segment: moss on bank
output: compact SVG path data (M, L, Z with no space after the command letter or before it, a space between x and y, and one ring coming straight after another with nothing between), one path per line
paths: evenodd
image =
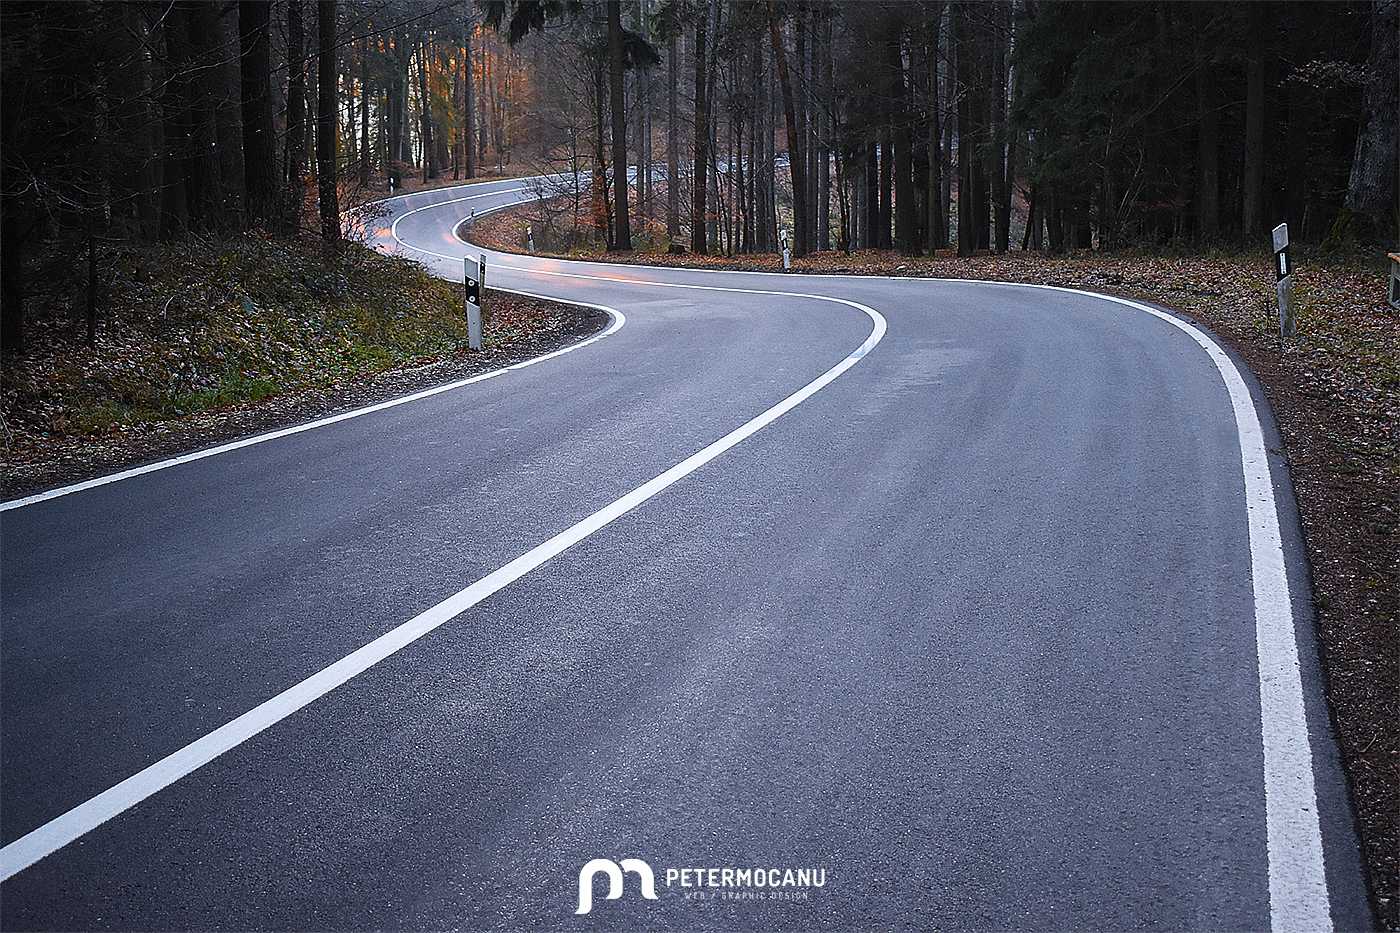
M87 276L73 276L73 258L54 252L44 256L31 296L24 354L6 354L3 370L3 410L5 447L48 437L90 434L261 400L277 394L351 380L401 364L466 351L467 335L461 292L407 259L383 256L352 244L332 257L317 243L247 236L236 240L125 248L100 252L95 341L87 345Z

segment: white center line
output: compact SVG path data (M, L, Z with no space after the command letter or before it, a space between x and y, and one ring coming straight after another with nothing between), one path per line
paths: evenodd
M1253 400L1240 372L1216 342L1189 323L1144 304L1107 295L1094 295L1152 315L1184 331L1208 353L1223 379L1233 407L1241 451L1250 544L1260 688L1271 924L1272 930L1330 930L1332 926L1297 643L1277 510L1262 429ZM841 298L712 286L711 290L808 298L845 304L867 313L876 326L864 343L829 371L793 395L691 457L475 583L297 685L0 850L0 880L4 880L312 702L588 536L743 440L821 389L865 355L884 336L886 323L874 309ZM0 504L1 511L334 422L498 375L498 371L401 399L33 497ZM528 270L538 274L600 279L608 277ZM702 289L706 286L635 282L665 287ZM1020 286L1091 294L1047 286ZM622 324L619 314L609 333Z
M875 325L864 342L832 368L779 403L649 481L462 590L262 704L0 849L0 882L7 879L301 709L505 587L711 461L814 395L865 356L882 338L887 328L884 318L871 308L844 299L798 296L843 304L864 311ZM754 291L755 294L780 295L784 293Z
M378 403L346 411L302 424L255 435L220 445L50 490L0 503L0 512L7 511L226 453L349 420L467 386L577 350L617 331L626 323L625 315L607 308L576 301L570 303L586 307L595 307L610 314L613 319L608 328L593 336L550 353L509 366Z

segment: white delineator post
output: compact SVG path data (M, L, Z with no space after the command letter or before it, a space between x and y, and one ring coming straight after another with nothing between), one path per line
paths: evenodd
M1296 333L1296 325L1293 302L1293 272L1289 250L1287 223L1282 223L1272 230L1276 274L1280 332L1283 337L1293 337Z
M480 350L482 346L481 296L484 288L485 257L483 253L479 263L470 257L464 257L464 275L469 349Z

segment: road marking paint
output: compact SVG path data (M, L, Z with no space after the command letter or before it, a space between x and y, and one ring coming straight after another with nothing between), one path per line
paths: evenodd
M462 260L460 256L456 257L433 253L407 243L398 237L398 223L413 214L439 207L513 193L523 193L526 189L522 186L517 188L478 193L463 197L434 202L407 210L396 218L389 229L394 240L407 248L431 254L440 258ZM504 204L483 212L483 216L488 213L515 206L530 199L522 196L517 201ZM460 225L459 221L454 227L454 231ZM407 208L407 198L412 196L404 196Z
M1190 323L1151 306L1115 296L1060 287L998 282L990 283L1091 295L1142 311L1170 323L1192 338L1208 355L1223 379L1231 403L1239 437L1249 534L1261 708L1261 738L1264 755L1264 787L1271 926L1273 930L1323 931L1332 929L1311 748L1304 701L1296 634L1277 509L1262 428L1252 397L1238 368L1216 341ZM638 280L619 276L584 275L505 264L510 269L536 274L630 282ZM857 276L897 282L901 277ZM624 264L598 263L618 270L630 268ZM704 288L708 286L674 284L679 288ZM723 270L686 270L718 273Z
M350 410L302 424L255 435L224 444L28 496L0 503L0 512L11 510L226 453L360 417L484 381L531 364L554 358L589 345L621 329L626 323L625 315L602 306L578 302L570 302L576 305L593 308L609 313L613 320L608 328L586 339L533 359L378 403Z
M0 512L7 511L237 450L359 417L456 389L557 357L589 345L625 326L625 316L609 308L585 302L571 301L565 303L607 312L613 319L609 327L589 338L526 361L383 402L350 410L299 425L255 435L224 444L28 496L0 502ZM395 231L399 219L427 208L473 200L503 192L486 192L421 206L407 212L395 221L390 230ZM527 292L501 289L529 297L558 301L559 299Z
M874 327L862 344L826 372L790 396L664 472L462 590L253 709L0 849L0 882L7 879L296 712L505 587L705 465L811 397L864 357L885 336L886 320L874 309L845 299L800 296L843 304L868 314Z
M1224 380L1238 429L1248 517L1260 687L1271 929L1329 931L1332 926L1297 643L1277 509L1262 428L1250 393L1239 370L1215 341L1186 321L1139 302L1082 290L1014 283L989 283L1093 295L1156 316L1183 331L1205 350ZM616 281L642 285L809 298L844 303L870 315L876 326L863 345L810 385L686 460L451 597L251 711L0 850L0 880L4 880L307 705L572 546L729 449L815 393L864 356L885 335L885 320L871 308L844 299L749 289L667 283L510 267L535 274ZM28 498L0 504L1 511L339 421L499 375L502 369L404 398ZM453 261L461 259L403 244L410 249ZM622 325L620 319L600 337Z
M1271 930L1307 933L1332 929L1310 739L1305 709L1297 641L1277 506L1262 426L1250 392L1239 369L1218 344L1193 324L1148 305L1115 296L1050 286L997 283L1092 295L1153 315L1179 328L1205 350L1223 379L1230 398L1238 431L1246 500L1254 600L1261 709Z

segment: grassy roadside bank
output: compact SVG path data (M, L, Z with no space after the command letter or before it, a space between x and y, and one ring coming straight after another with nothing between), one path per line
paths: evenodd
M1278 336L1272 256L1205 252L1030 254L985 255L963 259L948 253L914 259L893 252L819 253L793 261L793 272L808 274L865 274L974 279L1072 287L1133 298L1170 308L1208 329L1245 361L1263 386L1282 435L1302 519L1313 579L1315 621L1327 679L1326 690L1348 769L1370 881L1382 929L1400 931L1400 643L1400 312L1385 303L1388 269L1383 252L1348 255L1302 250L1295 257L1298 334L1290 340ZM574 251L569 258L781 272L777 256L709 257L660 253L603 254ZM473 229L473 237L503 250L520 249L527 224L539 228L547 218L528 206L482 218Z
M319 243L247 237L230 241L133 248L103 253L95 340L88 346L84 314L86 286L66 272L72 257L50 254L32 289L25 352L5 355L0 380L0 439L3 443L3 492L6 498L354 406L515 362L571 341L601 323L593 312L488 291L484 304L483 351L469 351L461 287L435 278L417 264L349 245L338 258L327 259Z

